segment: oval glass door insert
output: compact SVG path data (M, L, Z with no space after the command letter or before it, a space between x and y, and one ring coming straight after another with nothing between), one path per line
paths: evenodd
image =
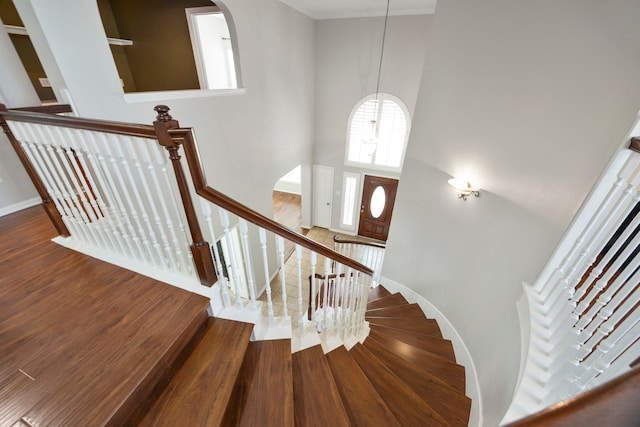
M372 218L378 218L383 212L385 207L386 201L386 193L382 185L375 188L372 194L370 202L370 210Z

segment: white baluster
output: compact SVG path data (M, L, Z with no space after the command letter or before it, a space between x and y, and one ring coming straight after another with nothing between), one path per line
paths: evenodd
M154 190L154 199L159 201L160 207L159 216L156 223L159 230L165 256L169 263L171 269L177 272L180 270L180 265L184 251L180 245L174 222L175 215L172 214L172 198L167 196L167 192L171 194L170 189L162 186L160 182L162 177L166 175L166 168L167 158L162 149L155 140L151 140L142 146L143 152L142 157L146 159L147 170L152 182ZM166 227L168 235L164 231Z
M95 155L95 146L93 143L93 133L88 131L80 131L78 157L80 163L85 171L92 171L86 173L90 183L100 211L102 216L101 223L109 237L115 252L125 256L131 256L131 251L128 243L120 231L117 204L114 199L111 188L103 173L103 169Z
M276 235L276 243L278 250L278 255L280 263L280 267L281 287L282 291L283 313L283 317L288 320L289 317L288 313L287 300L287 296L285 278L286 274L285 273L284 245L284 239L280 236Z
M596 296L606 287L608 283L630 256L637 248L640 244L640 233L633 239L631 243L627 245L623 251L612 264L610 261L613 256L627 239L636 226L640 224L640 215L638 215L637 221L625 230L616 242L603 258L603 260L599 263L603 266L606 258L606 265L611 264L601 278L597 280L593 288L579 304L574 311L574 316L578 317L589 307Z
M102 166L102 169L105 173L112 194L116 203L118 219L117 223L121 234L126 242L129 249L129 256L135 259L139 259L140 245L131 222L127 206L122 196L125 195L120 191L120 187L116 182L115 174L118 178L117 163L108 150L108 143L102 134L97 132L92 135L96 138L90 140L94 145L97 156Z
M268 315L270 327L274 325L274 314L272 298L272 292L270 282L270 277L268 265L267 243L266 232L263 228L259 228L259 236L262 252L264 273L266 286L265 289L267 300Z
M335 271L336 276L333 289L333 324L335 333L340 333L343 325L343 320L342 318L344 315L342 304L343 304L343 298L344 276L342 275L343 271L343 265L334 261Z
M597 259L598 255L621 223L631 212L640 199L636 187L630 184L612 210L607 218L603 218L603 221L599 230L598 241L591 254L592 255L589 263L583 267L581 271L585 271L588 265L592 265ZM575 295L572 296L572 300L575 304L580 301L593 282L601 273L615 251L610 249L605 256L606 259L600 260L597 268L593 268L589 276L590 280L586 281L580 287L575 290ZM619 247L630 233L625 233L625 237L620 239L615 243ZM579 278L575 278L574 286L579 282Z
M352 281L353 291L356 298L353 305L353 314L352 329L355 335L360 332L361 324L364 320L362 306L362 295L361 297L362 289L362 281L364 277L364 274L358 271L353 271L353 276Z
M219 215L224 234L226 238L228 251L229 251L229 258L231 258L227 261L231 267L234 290L236 300L236 304L238 308L242 308L242 302L240 297L239 282L237 270L238 266L236 266L235 260L236 258L231 238L229 226L230 226L229 215L227 211L219 207Z
M371 288L372 276L357 271L356 280L356 286L359 291L358 306L358 315L356 320L357 328L358 334L362 329L365 319L366 311L366 307L368 299L368 295Z
M149 235L150 220L147 214L145 207L142 203L142 196L139 191L138 184L135 180L132 171L131 159L126 155L126 151L123 145L134 143L128 138L120 137L111 133L109 136L110 147L119 159L120 168L116 170L122 172L117 175L129 206L129 210L136 225L137 236L139 240L143 258L146 262L158 265L160 262L154 259L154 253Z
M142 186L142 193L139 201L141 206L141 210L143 213L143 220L146 226L151 247L150 251L153 255L152 258L157 260L158 265L166 268L165 258L163 251L156 233L156 226L159 233L162 233L162 227L157 225L160 223L159 211L157 205L157 199L153 193L149 184L149 180L146 175L143 166L144 153L143 149L147 142L141 138L129 138L128 143L123 144L123 149L126 153L128 157L132 159L133 166L137 173L138 179ZM153 223L147 209L145 207L149 207L153 218Z
M248 231L247 221L241 218L239 220L239 226L242 240L242 244L244 256L246 264L247 275L248 279L248 284L250 296L251 306L253 309L257 309L256 301L254 279L249 248Z
M311 267L310 286L310 302L309 304L312 324L316 325L316 273L317 255L315 251L311 251L310 258Z
M156 163L160 165L160 175L163 182L162 188L167 195L166 199L168 203L173 221L170 228L174 246L174 251L183 271L193 271L191 259L192 255L189 249L190 245L190 237L187 229L185 226L185 214L172 166L165 150L159 148L153 151L159 158Z
M69 188L71 192L73 201L77 206L78 210L92 240L92 243L102 248L108 248L108 240L96 225L97 218L89 201L84 186L80 181L82 175L82 171L75 169L75 155L71 147L73 147L73 140L68 140L61 132L59 128L51 128L39 126L41 138L51 141L52 147L55 147L57 163L61 165L66 184Z
M302 289L302 247L296 243L295 247L297 267L298 294L298 326L301 334L302 333L304 324L304 317Z
M548 282L542 287L537 283L535 288L537 292L547 292L561 286L569 288L569 295L573 295L569 281L572 280L576 271L583 271L586 269L585 258L592 252L591 245L598 235L594 230L597 225L601 223L603 218L608 218L609 208L616 198L619 198L619 193L622 186L627 182L627 178L633 174L638 165L638 159L631 156L620 170L617 180L610 190L605 198L582 231L574 243L574 245L564 258L557 269ZM616 206L619 207L624 200L630 195L631 185L629 185ZM588 238L590 243L583 251L582 245ZM553 279L557 277L557 282Z
M48 170L44 162L40 157L40 154L36 145L23 142L20 143L39 176L42 180L59 213L60 213L66 226L73 237L80 239L82 234L78 229L75 219L64 202L55 182L50 175Z
M579 362L589 357L594 347L611 333L622 320L626 316L630 315L640 300L640 288L637 288L631 298L626 299L632 289L637 286L637 278L640 274L636 274L636 279L631 286L628 287L629 291L620 296L616 295L617 301L608 305L615 305L615 307L605 307L598 315L599 322L593 322L593 331L589 336L586 331L582 334L590 337L579 348L576 352L575 363Z
M326 331L328 327L328 318L331 313L328 300L330 293L330 285L331 281L329 277L331 273L330 268L330 259L325 256L324 267L324 281L323 292L322 315L322 331Z
M228 279L224 276L222 263L218 248L216 235L213 227L211 203L206 200L201 198L200 201L201 209L208 227L209 236L212 243L211 246L213 251L218 277L221 283L220 289L224 307L228 307L232 305L231 304L228 288Z
M640 334L640 316L631 316L624 321L621 325L617 326L613 333L605 340L598 345L596 350L587 362L580 365L573 373L575 380L569 387L565 396L570 397L582 392L593 380L597 376L604 372L612 363L617 358L627 350L633 343L637 341Z
M88 202L85 202L85 208L90 215L93 226L98 229L105 246L110 251L121 254L122 248L112 230L109 221L104 219L106 216L104 208L100 206L101 197L100 190L93 176L91 169L87 164L84 157L84 150L80 143L83 137L82 134L71 134L70 130L65 128L60 131L64 133L65 140L72 141L75 136L78 143L73 150L68 156L75 172L76 179L80 181L81 193Z
M85 224L86 214L84 217L77 208L79 204L71 186L70 185L57 157L55 149L48 142L46 136L43 136L40 130L37 126L28 124L22 124L26 133L34 143L37 143L38 152L46 165L46 169L58 189L58 193L67 206L71 216L75 219L77 230L80 231L79 237L86 242L92 242L93 238L86 229Z
M598 298L588 311L583 315L574 327L578 331L584 330L588 334L594 330L600 322L597 319L593 320L596 316L600 317L604 316L609 317L617 306L624 300L637 284L640 279L640 270L634 272L638 267L637 263L630 263L607 288ZM628 277L633 273L633 277ZM615 299L613 300L615 294Z

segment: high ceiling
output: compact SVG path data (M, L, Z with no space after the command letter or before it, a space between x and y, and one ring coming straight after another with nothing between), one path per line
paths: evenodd
M358 17L384 16L387 5L387 0L279 0L302 13L315 19L328 19ZM405 15L428 14L434 13L436 4L436 0L390 0L390 15Z

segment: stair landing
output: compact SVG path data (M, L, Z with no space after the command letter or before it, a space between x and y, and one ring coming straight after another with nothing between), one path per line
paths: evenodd
M171 374L171 366L182 360L190 349L190 343L201 335L207 322L207 299L72 251L51 242L55 232L43 208L39 206L0 218L0 380L0 425L37 426L54 426L123 425L139 411L157 386Z

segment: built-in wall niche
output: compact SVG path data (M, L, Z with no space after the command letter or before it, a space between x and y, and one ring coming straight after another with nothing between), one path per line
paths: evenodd
M0 0L0 19L8 33L14 47L33 86L40 100L44 103L56 102L56 98L54 92L50 86L46 74L20 17L14 5L12 0Z
M237 76L234 61L233 42L226 18L222 10L209 0L176 0L159 2L155 0L97 0L106 37L121 40L120 44L109 44L125 93L198 89L225 89L237 87Z

